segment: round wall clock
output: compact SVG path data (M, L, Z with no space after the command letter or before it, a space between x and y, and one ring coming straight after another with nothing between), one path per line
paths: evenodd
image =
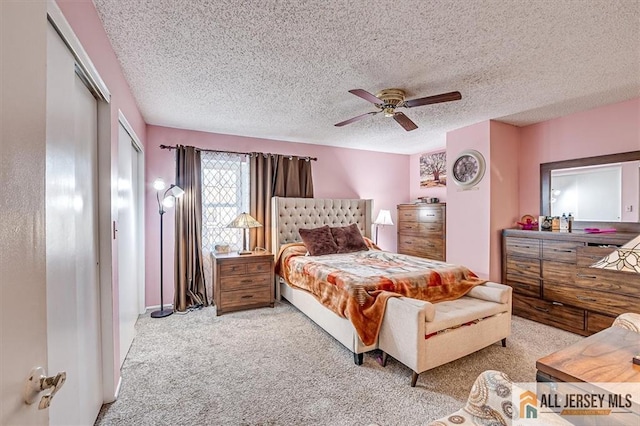
M452 176L455 183L460 186L465 187L470 187L479 183L484 176L485 168L485 160L480 152L473 150L465 150L459 154L453 162L452 171Z

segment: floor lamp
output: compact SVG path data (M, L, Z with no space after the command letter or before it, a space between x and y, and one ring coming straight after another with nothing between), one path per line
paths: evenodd
M172 183L165 191L166 186L165 181L159 178L154 181L154 187L156 190L156 196L158 204L158 209L160 217L160 303L160 309L151 313L151 318L162 318L170 315L174 312L172 308L164 309L163 298L163 216L167 209L173 207L175 203L175 198L181 197L184 193L182 189ZM165 190L161 201L160 192Z
M376 229L375 236L375 243L377 246L378 242L378 230L379 226L392 225L394 225L393 224L389 210L380 210L378 215L374 223L376 226L375 231Z

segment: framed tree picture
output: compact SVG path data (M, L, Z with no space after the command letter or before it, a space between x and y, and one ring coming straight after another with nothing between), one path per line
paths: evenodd
M420 156L420 186L424 188L446 186L446 151L436 152L437 153L424 154Z

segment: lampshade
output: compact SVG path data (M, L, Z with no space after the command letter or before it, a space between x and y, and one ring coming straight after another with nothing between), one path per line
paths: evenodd
M227 227L230 228L242 228L244 229L260 227L262 226L258 221L248 214L243 212L234 219Z
M171 185L169 189L165 194L165 196L174 196L172 197L178 198L184 195L184 190L179 187L175 185Z
M389 210L380 210L378 215L375 221L374 220L374 224L379 225L393 225L393 224Z
M640 235L629 242L622 246L592 265L590 267L603 269L630 272L640 274Z
M166 188L166 185L163 179L161 178L157 178L153 183L153 187L158 191L163 190Z

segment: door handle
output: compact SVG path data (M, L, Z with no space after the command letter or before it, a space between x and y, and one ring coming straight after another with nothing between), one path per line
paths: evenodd
M33 404L36 400L39 394L43 391L51 389L51 392L42 397L38 406L38 409L45 409L49 407L53 398L59 389L62 387L66 380L66 372L61 372L53 376L46 377L44 368L40 367L37 367L32 370L23 390L23 395L24 399L27 404Z

